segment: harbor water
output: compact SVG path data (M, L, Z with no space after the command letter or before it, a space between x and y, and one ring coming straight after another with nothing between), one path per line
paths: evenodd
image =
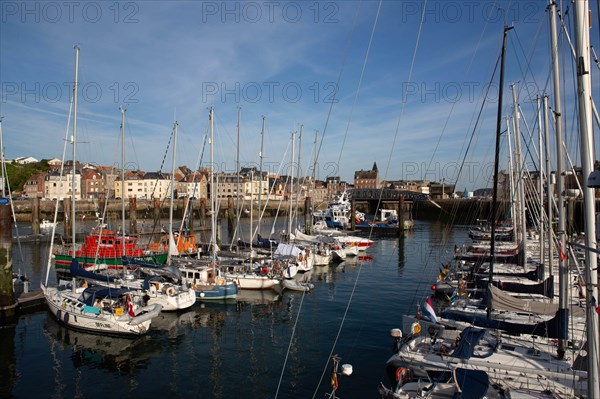
M415 228L401 240L394 236L374 238L375 244L362 256L324 267L316 267L307 277L314 285L314 290L307 294L286 291L279 295L270 291L241 291L238 299L220 303L197 303L188 311L177 313L162 313L152 324L149 334L135 339L108 337L73 331L61 325L45 310L21 316L17 324L0 329L0 398L93 398L106 397L131 398L168 397L225 398L322 398L331 391L331 355L339 355L341 364L352 364L352 376L339 376L336 396L340 398L378 398L377 386L382 382L389 384L385 372L385 363L392 351L391 328L401 327L401 316L406 313L415 314L418 305L424 302L443 262L451 259L452 248L468 240L466 228L459 227L449 228L437 222L415 221ZM13 248L13 269L27 274L34 288L38 287L46 266L49 243L16 243Z

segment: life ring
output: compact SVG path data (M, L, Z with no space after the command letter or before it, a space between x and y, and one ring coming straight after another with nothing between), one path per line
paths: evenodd
M171 286L167 288L166 293L166 294L170 296L174 296L176 292L175 288Z
M411 327L411 331L413 335L417 335L420 334L421 330L421 326L420 326L419 322L414 322Z
M396 374L396 382L400 382L404 383L408 380L409 376L409 371L407 368L401 367L397 369Z

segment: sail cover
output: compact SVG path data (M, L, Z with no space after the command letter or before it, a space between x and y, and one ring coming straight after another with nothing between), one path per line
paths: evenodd
M460 393L460 398L465 399L476 399L488 397L488 390L490 387L489 378L486 372L481 370L472 370L461 368L456 368L454 371L454 379Z
M519 299L508 294L490 284L488 286L490 294L490 304L491 308L501 310L517 312L526 312L534 314L549 315L555 315L558 309L558 305L553 303L548 303L536 301ZM570 306L570 315L577 317L585 317L585 309L577 306Z
M297 246L283 243L279 243L275 252L275 255L287 255L298 256L301 252L301 251Z

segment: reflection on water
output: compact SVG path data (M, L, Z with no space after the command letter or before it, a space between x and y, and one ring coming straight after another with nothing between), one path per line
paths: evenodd
M51 317L47 317L44 327L44 333L47 337L49 346L59 350L71 352L70 357L75 368L85 367L105 369L107 371L130 374L141 368L146 368L151 358L160 355L161 349L148 335L134 338L127 338L113 337L97 334L91 334L66 328Z
M0 375L2 376L0 379L0 397L5 398L11 397L17 376L17 369L15 366L15 347L14 342L15 338L16 326L11 324L10 326L3 326L0 330Z
M69 330L59 324L45 311L22 317L13 332L2 331L0 347L2 373L0 384L0 397L100 397L108 395L119 397L189 396L207 398L267 398L278 392L278 398L321 397L330 390L328 378L320 379L333 351L341 356L343 363L353 364L355 374L340 379L339 398L375 397L377 384L386 378L384 364L390 354L389 330L398 326L402 313L414 313L416 303L422 303L441 262L464 233L461 229L444 232L440 226L417 221L414 232L406 235L403 242L396 237L379 238L366 254L327 266L319 266L303 276L315 285L311 292L240 291L239 299L217 303L197 303L189 310L173 313L163 313L153 321L148 335L137 338L112 338ZM24 262L14 252L13 261L25 270L35 284L40 281L49 244L23 243Z

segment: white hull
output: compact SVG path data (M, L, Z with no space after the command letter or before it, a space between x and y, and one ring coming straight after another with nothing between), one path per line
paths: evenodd
M285 279L289 279L294 277L297 275L298 271L298 266L295 264L289 264L285 269L283 272L283 276Z
M429 337L417 336L400 348L399 352L390 359L387 363L399 364L411 370L415 377L427 378L427 371L451 371L457 367L468 369L485 371L492 382L496 382L510 389L523 389L544 391L550 385L553 392L570 397L574 396L585 395L587 372L573 370L570 363L564 360L558 360L546 352L536 351L527 346L521 346L508 342L506 346L501 342L496 348L493 343L487 345L481 341L474 348L476 355L469 357L454 357L450 348L445 353L439 350ZM452 348L449 341L443 346L438 339L437 347Z
M339 249L337 250L333 250L332 252L332 256L334 260L339 260L339 261L347 259L346 258L346 251L343 249Z
M330 253L326 255L313 254L313 265L316 266L325 266L331 263L332 257L331 253Z
M298 272L307 272L311 270L312 270L313 264L313 257L309 255L306 256L298 257L297 261L298 263Z
M344 253L345 251L346 256L358 256L359 252L359 247L357 246L347 246L343 248Z
M194 305L196 301L195 291L188 289L175 290L174 286L172 291L167 288L166 292L149 289L146 293L150 298L148 301L148 305L160 304L163 311L175 311L187 309Z
M265 275L259 275L252 273L225 273L225 278L232 280L237 284L239 289L246 290L270 290L275 289L280 286L280 280L276 278Z
M93 309L78 300L80 293L65 290L61 291L55 288L43 287L46 301L51 312L57 320L70 327L96 333L126 335L141 335L147 332L151 324L151 319L160 313L160 305L152 306L152 312L132 318L124 309L121 315L117 316L114 313L102 310L96 310L97 313L92 313Z
M313 284L309 283L300 282L294 279L284 279L282 283L283 287L290 290L294 291L307 292L311 290L314 286Z
M375 242L369 239L355 236L341 236L336 239L340 242L350 246L356 246L359 251L366 251L368 247L370 247Z
M135 279L135 280L124 280L121 285L117 285L117 288L124 286L131 289L138 290L138 294L139 298L138 303L144 302L144 296L147 300L147 305L153 305L158 304L162 306L162 311L175 311L187 309L194 305L196 300L195 293L186 286L182 285L177 285L167 282L153 280L149 281L147 286L144 287L144 280Z

